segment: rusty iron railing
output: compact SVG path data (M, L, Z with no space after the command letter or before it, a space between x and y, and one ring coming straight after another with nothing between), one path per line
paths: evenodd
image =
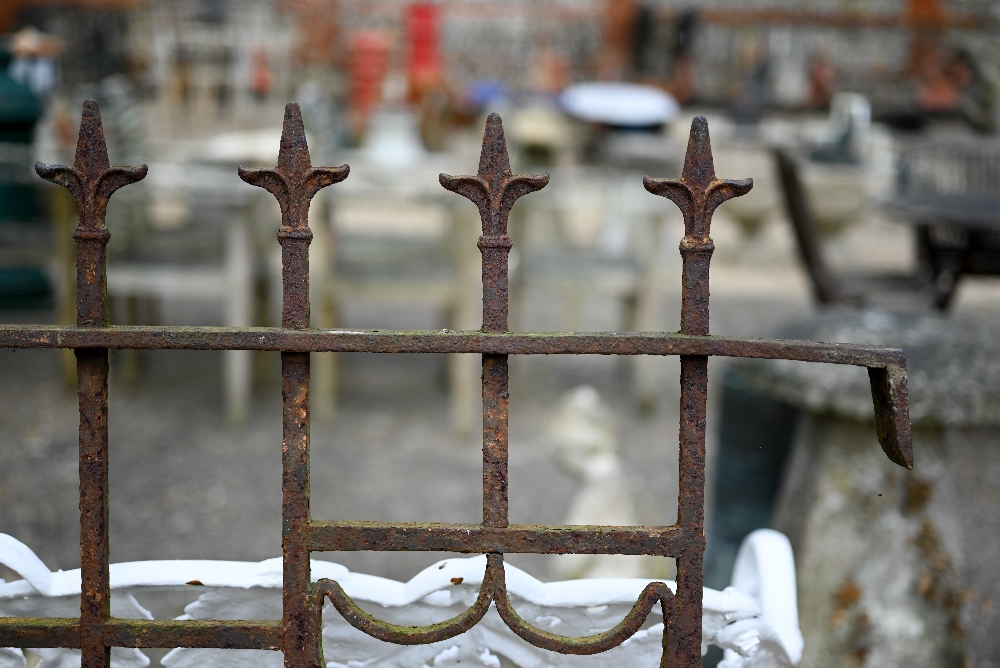
M110 646L280 649L289 668L322 665L319 628L322 603L327 597L350 624L371 636L397 644L431 643L452 637L474 626L493 604L509 628L528 643L561 653L594 654L617 646L637 631L658 602L664 618L662 666L699 667L702 632L706 402L708 357L719 356L801 360L868 367L879 443L893 463L912 467L904 355L900 350L870 346L709 336L709 264L714 248L709 232L713 211L727 199L749 192L753 182L720 180L715 177L706 119L694 118L681 179L645 178L646 190L674 201L684 216L682 312L680 333L517 333L508 331L508 215L516 199L546 186L549 175L512 175L500 117L489 116L477 176L440 176L442 186L475 202L482 220L483 329L476 331L365 332L310 329L308 292L309 202L319 190L347 178L349 167L312 167L298 105L288 104L276 169L238 171L245 182L267 189L280 202L282 222L278 235L283 259L282 328L115 327L108 324L104 251L110 235L103 222L107 203L114 190L144 178L147 167L110 167L97 103L89 100L84 107L74 167L37 165L40 176L68 188L77 201L77 327L0 325L0 348L74 348L78 364L82 599L79 619L0 619L0 646L81 648L83 668L109 666ZM108 505L108 349L268 350L282 352L283 619L273 621L125 620L110 616ZM323 351L390 353L480 353L483 367L483 518L480 524L395 523L311 520L309 503L309 353ZM670 526L555 526L511 525L508 521L508 356L535 354L678 355L682 358L678 522ZM512 608L505 586L505 553L656 555L677 558L676 594L660 581L648 584L624 621L606 632L579 638L559 636L533 627ZM461 616L427 627L399 627L379 620L360 609L335 581L310 582L311 552L356 550L457 552L487 554L487 567L477 602Z

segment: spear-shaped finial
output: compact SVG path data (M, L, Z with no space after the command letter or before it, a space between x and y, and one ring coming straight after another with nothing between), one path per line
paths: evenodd
M512 175L501 117L492 112L487 119L477 176L452 176L441 173L439 180L443 187L465 197L477 205L480 213L483 233L478 244L483 254L484 324L485 331L505 331L507 327L508 276L507 255L512 244L507 232L509 213L516 200L525 195L543 188L549 182L549 175L545 173L538 175Z
M708 238L712 213L722 203L728 199L746 194L752 187L753 179L735 180L721 180L716 178L707 120L699 115L692 122L681 179L644 178L644 186L650 193L670 198L680 209L684 218L686 235L695 238Z
M278 159L275 169L251 169L240 166L238 173L241 179L248 183L265 189L275 197L281 207L282 223L277 236L282 248L283 309L282 326L301 329L309 327L308 270L308 247L313 235L308 225L308 211L311 200L320 189L347 179L350 169L347 164L337 167L312 167L299 105L294 103L286 104Z
M43 179L66 187L76 200L79 214L78 225L73 234L77 242L77 322L81 327L107 324L105 260L105 250L110 234L104 225L107 205L112 194L120 188L143 179L149 170L145 164L137 167L110 166L98 103L94 100L87 100L83 106L79 137L73 167L36 163L35 170Z
M716 179L707 120L699 115L693 119L681 179L644 178L644 186L650 193L666 197L675 203L682 212L685 228L685 235L680 245L684 266L683 272L682 317L681 330L687 334L708 335L708 269L714 246L709 235L712 215L715 209L726 200L746 194L753 186L752 178L738 181Z
M309 202L318 191L325 187L344 180L351 170L347 164L336 167L312 167L300 109L297 103L286 104L278 159L275 169L254 169L240 167L238 171L240 178L250 184L266 189L273 194L281 206L283 227L291 229L308 229L307 215Z
M481 152L478 173L479 177L495 182L502 178L512 176L505 136L501 118L496 112L488 114Z
M83 105L79 135L73 167L36 163L35 170L43 179L63 186L70 190L77 202L80 216L79 229L95 230L102 228L108 200L117 189L140 180L146 176L148 169L145 164L137 167L110 167L99 107L95 100L86 100Z

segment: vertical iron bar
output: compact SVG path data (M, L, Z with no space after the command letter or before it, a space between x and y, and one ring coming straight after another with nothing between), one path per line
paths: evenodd
M323 665L319 628L319 610L313 606L308 533L310 518L310 439L309 406L310 353L281 352L283 423L282 454L283 651L285 667L302 668ZM292 103L286 105L278 162L274 170L239 169L240 177L250 184L265 188L275 196L281 208L282 224L277 235L282 251L282 326L291 329L307 329L309 325L309 270L308 249L313 236L308 224L309 203L318 190L346 178L350 169L346 166L335 168L312 168L299 106Z
M445 188L462 195L474 202L479 209L483 232L478 242L482 255L483 311L483 332L506 332L508 324L508 259L511 243L507 228L510 209L519 197L542 188L548 183L548 174L532 176L512 174L502 123L499 114L491 113L487 120L477 176L440 176L440 182ZM483 354L482 358L483 434L483 524L492 527L506 527L508 523L508 451L509 373L507 356Z
M79 441L81 580L81 632L82 668L102 668L110 665L110 649L102 642L103 625L110 615L108 460L108 349L76 350L80 418Z
M79 411L79 443L81 586L81 668L103 668L110 665L110 648L102 642L103 624L110 616L110 572L108 426L108 395L109 353L107 349L76 349ZM105 263L106 246L111 234L103 225L103 220L95 220L92 213L81 210L79 225L73 235L77 242L77 325L83 327L107 326L108 322Z
M677 560L677 604L684 613L674 626L674 643L681 666L698 666L701 660L703 588L703 557L705 549L704 517L708 366L708 356L680 356L680 394L678 523L687 530L687 541ZM709 264L714 248L706 229L704 237L698 238L686 235L680 244L683 277L682 283L681 332L685 334L709 335Z
M103 640L104 626L110 616L110 557L108 475L108 383L109 365L107 348L76 349L80 425L79 439L81 592L80 646L82 651L81 668L102 668L110 665L110 649ZM77 326L82 327L108 326L108 308L106 292L106 247L111 235L104 224L108 200L116 189L145 178L147 167L110 167L98 103L87 99L83 107L74 167L36 163L36 172L45 179L68 188L77 202L79 218L73 235L77 243Z
M309 404L310 354L281 352L283 423L282 454L282 484L283 618L284 624L283 649L286 667L322 666L319 648L319 626L311 601L310 556L307 545L307 534L310 517L310 444ZM307 213L289 201L282 207L283 219L278 235L282 256L283 299L282 304L282 327L305 330L309 325L309 275L308 248L312 238ZM298 108L287 105L278 168L293 173L300 159L309 162L304 132Z
M482 359L483 446L483 524L492 527L506 527L508 523L509 501L508 497L509 419L509 369L508 356L483 354ZM483 258L483 330L489 332L507 332L508 308L508 258L511 242L507 235L484 235L478 240Z
M684 355L681 359L680 386L679 467L678 523L685 532L685 543L677 558L676 618L673 629L674 639L665 638L679 665L691 668L700 665L702 636L704 530L705 444L708 373L708 357ZM667 197L676 203L684 216L685 234L679 247L682 257L682 290L681 333L706 337L709 333L709 266L714 247L710 234L711 213L725 200L749 192L753 182L716 180L707 122L704 117L696 117L692 123L682 176L680 180L644 178L644 185L651 193ZM670 625L665 624L664 633L668 633Z

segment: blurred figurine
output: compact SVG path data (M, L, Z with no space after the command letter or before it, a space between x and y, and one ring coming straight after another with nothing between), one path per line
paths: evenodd
M997 103L997 82L992 79L968 49L960 48L955 51L951 67L957 79L964 82L960 95L958 111L973 128L981 132L992 133L997 131L996 107Z
M671 46L672 66L672 77L667 89L681 105L691 101L694 94L694 49L698 23L697 11L688 9L681 12L678 16L674 31L673 42Z
M538 49L536 57L538 66L532 70L533 82L533 89L538 92L553 97L557 96L570 82L569 64L565 56L552 47L548 46Z
M636 0L605 0L602 15L602 43L597 56L597 80L616 81L620 80L626 75L633 52L634 29L638 8Z
M759 121L768 103L768 88L770 68L770 62L766 51L760 43L747 42L742 50L741 65L738 69L739 77L732 103L732 116L735 123L743 125L754 125Z
M415 2L410 5L407 12L407 36L408 40L407 71L408 84L407 101L413 104L420 104L427 93L441 89L443 78L439 52L439 9L437 5L425 2Z
M943 114L956 111L958 107L961 88L965 83L965 72L953 66L951 52L938 45L932 45L925 52L919 63L916 74L918 84L917 101L918 106L922 111L932 114Z
M807 107L814 109L828 109L835 89L835 72L825 52L818 50L811 54L808 71L808 86Z
M566 470L583 482L572 502L565 524L576 525L637 525L633 500L616 450L618 438L612 414L602 402L596 389L590 386L582 386L566 393L548 429L548 436L558 461ZM598 555L574 554L562 556L557 562L557 576L565 578L641 577L646 574L642 557L618 555Z
M12 59L9 70L10 77L29 88L37 97L45 99L59 84L59 75L57 58L61 45L58 39L45 34L30 26L18 31L13 37L11 48Z
M349 75L349 120L350 132L355 141L359 141L367 130L369 117L381 100L383 83L388 68L389 50L389 39L385 34L376 31L367 30L354 33L350 39L350 51L348 67Z
M634 12L631 39L631 73L637 80L642 80L652 74L652 66L650 49L655 31L655 14L651 7L644 3L636 8Z
M251 53L250 90L256 100L260 102L266 100L269 96L273 87L275 78L269 62L267 51L265 46L259 44Z

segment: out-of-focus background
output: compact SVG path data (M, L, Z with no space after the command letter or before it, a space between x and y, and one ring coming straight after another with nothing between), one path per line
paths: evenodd
M716 0L689 4L672 0L454 0L450 2L291 0L5 0L0 5L0 320L9 323L74 323L74 202L33 174L33 162L72 163L82 100L99 100L112 164L149 164L148 178L115 194L109 209L108 287L113 324L278 325L280 320L279 212L271 196L238 180L237 165L273 166L285 102L300 103L314 164L351 164L351 178L322 192L311 205L313 327L475 329L481 325L477 213L470 203L440 188L436 175L475 173L486 113L501 113L515 172L550 172L550 186L519 201L511 217L511 328L526 330L676 330L679 318L681 219L672 203L644 192L641 176L678 177L692 116L708 116L718 176L755 179L752 193L721 206L713 221L712 333L740 336L790 335L911 346L911 393L918 436L917 468L911 475L863 458L875 445L863 370L843 383L795 367L787 378L713 359L709 438L709 587L725 587L735 547L749 529L773 524L790 534L797 553L809 665L923 665L879 659L880 634L937 638L931 665L1000 666L1000 649L985 629L1000 623L986 582L996 582L998 485L991 367L1000 303L1000 105L1000 7L986 0ZM280 398L277 353L158 351L111 353L111 560L190 558L262 559L280 555ZM511 521L527 523L669 524L676 519L678 360L554 357L511 361ZM479 380L476 356L321 355L313 356L313 516L318 519L480 521ZM0 351L0 530L28 543L52 569L78 567L75 367L69 351ZM914 617L865 584L885 578L823 556L850 544L870 555L864 531L897 535L899 591L927 608ZM644 560L512 556L511 561L544 579L612 575L671 578L673 563ZM809 442L850 449L858 438L866 443L854 469L878 477L850 482L850 469L826 487L812 474L828 465L798 453ZM437 555L325 554L360 571L406 579ZM856 522L859 534L823 538L823 522ZM832 515L813 512L856 496L870 504ZM850 663L809 657L813 646ZM827 611L810 628L807 606ZM828 581L829 587L813 595L803 583Z

